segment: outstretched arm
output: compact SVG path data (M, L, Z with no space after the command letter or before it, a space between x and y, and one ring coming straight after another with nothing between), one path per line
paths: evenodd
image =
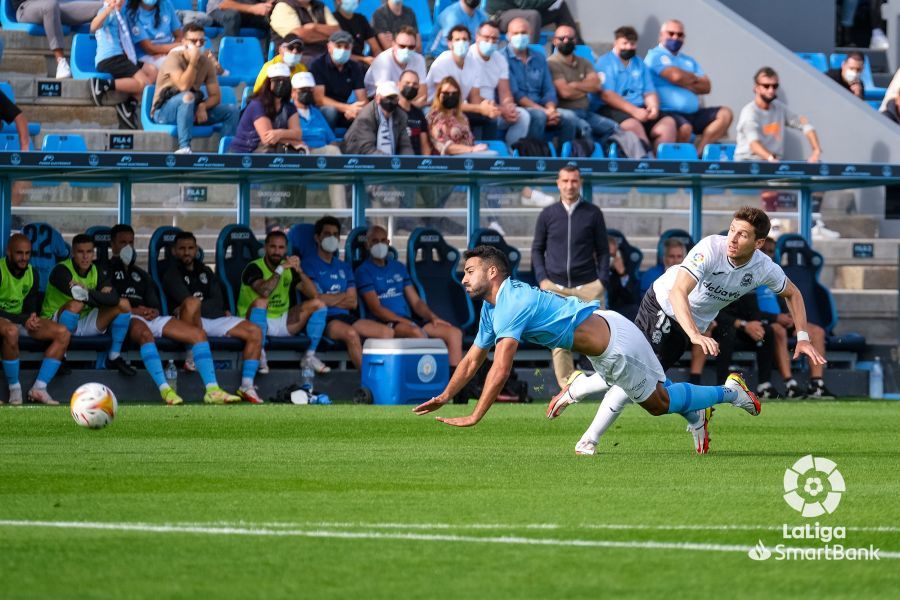
M692 344L699 345L705 354L714 356L718 355L718 343L710 337L704 336L698 329L691 312L688 297L699 282L685 268L679 268L674 286L670 292L669 297L677 322L688 336Z
M809 340L809 336L807 332L807 323L804 300L798 288L788 279L786 289L779 295L786 300L787 306L793 320L797 336L797 342L793 358L796 359L802 354L806 355L813 364L822 365L826 363L826 359L813 347Z
M463 389L465 385L473 378L488 355L488 350L473 344L458 365L445 390L437 396L415 407L412 411L418 415L423 415L439 409Z

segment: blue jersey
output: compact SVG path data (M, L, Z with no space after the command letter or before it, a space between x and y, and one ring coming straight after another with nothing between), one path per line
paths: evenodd
M383 267L376 265L370 257L357 268L355 275L359 294L374 290L382 306L400 316L407 318L411 318L411 311L404 295L405 287L412 285L407 269L403 264L396 260L389 258Z
M640 58L634 55L626 66L614 52L610 51L598 58L596 65L596 71L605 73L604 88L614 91L635 106L645 107L644 94L656 92L650 71Z
M355 291L355 284L353 273L348 264L335 257L330 263L324 261L317 255L302 259L302 269L315 283L320 293L327 294L343 293L351 289ZM332 306L327 308L327 316L348 315L350 310Z
M600 307L598 301L584 302L574 297L563 297L548 291L544 291L517 280L509 278L503 282L498 292L495 305L484 302L481 311L479 329L474 344L483 349L490 349L500 338L513 338L520 342L529 342L550 348L571 349L575 329Z
M116 15L114 10L107 17L100 29L95 32L95 36L97 44L97 49L95 57L95 67L103 61L112 57L125 54L124 53L120 37L120 24ZM101 5L98 14L106 9L105 5ZM126 18L122 15L123 22Z
M646 65L651 71L653 78L653 82L659 96L661 110L683 113L693 113L698 111L700 107L698 95L686 88L672 83L660 75L662 71L670 67L675 67L698 76L703 76L704 72L693 58L684 54L673 54L663 46L657 46L648 51L646 58Z
M129 27L131 32L132 40L136 47L136 52L138 57L146 55L140 45L140 41L147 40L155 44L169 44L175 41L174 33L182 27L174 7L170 0L159 0L159 26L156 25L156 10L147 11L140 4L136 11L127 13Z

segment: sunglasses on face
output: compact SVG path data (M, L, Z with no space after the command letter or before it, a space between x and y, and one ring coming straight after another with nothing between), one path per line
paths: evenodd
M779 83L757 83L757 85L765 89L772 89L777 90L779 87Z
M573 36L555 36L554 40L555 39L558 41L576 41L576 38Z
M415 50L415 44L407 45L399 44L398 42L397 46L401 49Z
M684 38L685 36L684 32L665 31L666 35L670 37L680 38Z
M201 46L205 45L207 39L203 38L197 38L193 39L185 38L185 41L196 46Z

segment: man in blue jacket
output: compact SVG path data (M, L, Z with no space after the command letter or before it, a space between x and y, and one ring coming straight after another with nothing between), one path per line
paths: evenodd
M599 301L600 306L604 306L605 290L609 269L609 252L606 227L602 211L588 200L583 202L581 197L582 179L578 167L569 164L559 171L557 182L561 201L543 209L537 220L532 248L532 266L540 288L565 296L575 296L584 301ZM568 350L556 347L552 352L555 375L561 388L565 386L574 371L572 356Z

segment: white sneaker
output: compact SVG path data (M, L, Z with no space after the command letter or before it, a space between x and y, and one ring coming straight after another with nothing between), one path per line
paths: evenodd
M701 418L697 425L688 424L687 429L692 435L695 451L699 454L704 454L708 453L709 447L709 442L708 425L714 410L713 408L708 408L694 411Z
M48 405L57 405L60 403L53 399L45 388L40 389L32 388L28 393L28 398L30 402Z
M501 225L496 221L492 221L488 223L488 228L493 230L500 234L500 235L505 237L506 235L505 231Z
M584 377L584 372L576 370L567 379L566 384L560 392L552 398L547 408L546 415L548 419L553 419L559 416L567 406L578 401L576 400L569 391L571 384L579 377Z
M262 350L261 352L258 370L258 374L265 375L269 373L270 371L267 361L267 358L265 350Z
M532 189L530 197L526 197L523 193L521 197L521 202L523 206L544 207L551 205L557 202L556 198L537 189Z
M331 368L324 363L314 354L305 357L311 367L312 367L316 374L326 374L330 372Z
M870 49L875 50L888 50L890 46L889 41L884 31L879 28L875 28L872 32L870 40Z
M176 154L192 154L192 149L189 147L183 147L178 149L173 153Z
M755 394L750 391L740 374L736 373L731 373L728 377L724 385L727 388L737 392L737 396L731 404L746 411L752 416L757 416L761 411L761 406Z
M72 74L70 66L66 58L60 58L57 62L57 67L55 77L57 79L67 79L72 77Z
M595 455L596 449L596 442L591 441L586 439L581 439L576 445L575 450L575 454L578 455L591 456Z
M8 401L10 405L20 405L23 403L23 399L22 390L20 386L18 387L9 389L9 397Z
M813 239L827 240L834 239L839 239L841 236L839 232L827 228L821 219L817 219L812 231L812 235Z

